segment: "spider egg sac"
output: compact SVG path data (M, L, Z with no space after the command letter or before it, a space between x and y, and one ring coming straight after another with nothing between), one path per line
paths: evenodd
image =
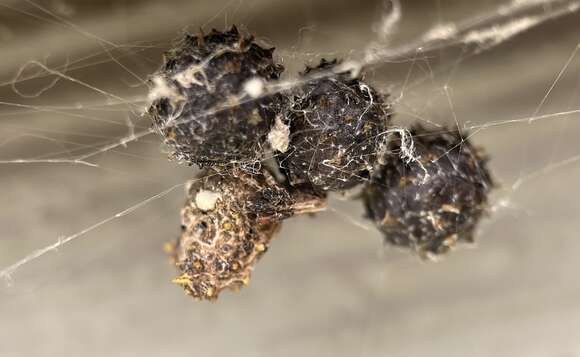
M272 56L274 49L264 49L254 42L253 37L243 37L234 26L230 31L222 32L214 30L209 34L196 36L187 33L175 48L166 53L164 66L152 77L150 95L152 104L149 110L155 129L164 137L165 143L172 149L171 158L200 166L228 165L238 163L251 164L261 159L263 149L267 142L267 136L282 106L283 96L279 94L266 94L265 87L268 82L277 80L283 70L282 66L275 63Z
M367 180L376 164L379 150L385 138L384 134L387 129L391 115L390 106L384 103L383 97L359 78L353 78L350 72L332 74L331 76L320 76L321 73L337 70L337 60L329 62L323 59L319 66L312 68L308 66L302 76L315 76L297 90L291 109L286 119L290 127L290 140L288 150L279 156L280 165L286 172L292 184L308 183L322 191L332 191L349 189Z
M172 281L183 287L188 295L198 299L215 300L223 289L236 289L248 284L251 272L259 258L265 253L271 240L280 227L283 219L299 213L312 213L324 209L325 205L324 198L300 192L290 191L276 182L269 173L251 174L238 169L226 175L214 174L190 182L188 189L188 198L181 213L182 233L177 242L168 246L168 250L181 274Z
M394 153L401 150L401 139L395 139L389 143L389 153L375 173L371 181L364 189L363 198L368 216L383 233L386 241L391 244L412 249L423 258L434 259L439 255L448 251L455 246L457 242L472 242L475 228L487 208L487 197L493 185L487 166L487 159L456 131L452 132L430 131L418 126L411 130L415 146L417 161L406 161Z

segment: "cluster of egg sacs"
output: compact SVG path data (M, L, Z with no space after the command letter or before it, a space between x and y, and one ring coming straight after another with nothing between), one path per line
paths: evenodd
M415 150L411 159L403 136L392 135L391 108L385 98L360 78L340 69L340 63L323 61L317 67L307 67L291 90L274 91L284 67L274 62L272 49L265 49L256 44L251 37L243 37L235 27L228 31L196 36L187 35L177 46L166 54L165 64L154 78L156 95L150 110L154 125L172 151L171 158L205 168L206 177L193 181L188 190L188 199L182 213L182 236L168 248L182 274L174 280L195 298L214 299L224 288L235 288L247 283L254 264L265 250L283 219L299 213L312 213L324 208L327 192L340 192L362 186L362 197L368 216L384 234L386 242L411 249L424 257L434 257L449 250L459 241L471 241L476 224L485 211L488 192L492 185L485 159L457 132L431 131L417 125L410 130ZM264 162L277 164L274 174Z

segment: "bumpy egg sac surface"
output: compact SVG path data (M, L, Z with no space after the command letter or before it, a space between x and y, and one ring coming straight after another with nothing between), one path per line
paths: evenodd
M265 84L278 79L284 68L273 60L273 48L265 49L255 43L252 37L243 37L234 26L230 31L222 32L214 30L208 34L195 36L188 34L173 49L166 53L164 66L151 78L153 85L150 94L153 100L149 111L155 127L172 151L170 155L173 159L201 166L209 166L256 162L261 159L267 142L267 137L276 117L282 109L283 96L279 94L265 94Z
M405 161L399 156L401 140L394 140L389 144L390 152L365 189L363 197L368 216L384 234L386 242L398 246L410 248L424 258L436 258L438 254L446 253L459 242L472 242L475 228L486 211L489 192L493 185L487 166L487 161L479 149L475 148L456 131L429 131L417 125L411 132L415 145L418 161Z
M191 182L188 188L188 198L181 212L182 233L176 242L170 246L169 251L180 273L174 282L182 286L188 294L195 298L213 300L225 289L236 289L249 283L251 272L259 258L266 252L271 240L280 227L283 220L295 214L316 212L324 208L324 197L289 190L275 181L269 173L252 174L239 170L227 174L215 173Z
M290 111L286 119L290 127L290 141L288 150L279 157L281 166L286 172L292 184L308 183L322 191L332 191L348 189L368 180L376 164L381 145L385 139L391 113L390 107L379 93L359 78L353 78L349 72L328 75L315 79L310 79L296 91ZM335 70L339 64L335 61L330 62L323 60L320 65L314 68L308 67L303 74L304 78Z

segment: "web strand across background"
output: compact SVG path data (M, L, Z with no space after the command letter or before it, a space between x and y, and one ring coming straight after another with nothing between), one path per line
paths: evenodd
M213 321L211 329L196 328L208 339L199 342L199 351L229 353L228 346L214 346L222 334L233 336L245 354L283 349L285 353L307 354L307 345L323 354L339 351L345 355L415 353L440 348L441 355L534 354L579 351L572 333L580 328L580 307L574 304L580 290L574 279L578 203L576 189L580 153L575 134L580 128L580 90L579 19L574 1L489 1L474 5L433 1L427 5L406 1L387 41L372 30L382 21L375 9L390 9L379 2L362 7L355 18L345 10L328 19L327 9L349 10L349 3L232 1L222 4L174 2L176 8L189 6L188 13L150 2L93 5L59 2L0 2L0 43L8 57L0 67L0 165L5 203L1 217L0 266L10 285L1 286L1 314L14 323L0 325L2 336L14 336L2 354L18 350L17 344L24 344L27 328L42 336L38 345L21 346L22 355L41 351L40 346L54 353L86 343L96 346L94 354L122 355L156 348L185 355L181 338L194 322ZM395 112L395 124L403 127L416 120L441 131L456 127L469 130L469 139L486 150L500 187L493 198L493 213L482 223L475 249L460 249L436 265L425 264L397 249L384 250L379 234L365 221L357 204L336 196L329 210L314 221L304 217L286 225L255 272L251 285L239 294L231 293L216 305L195 306L168 283L174 273L160 247L179 233L178 211L185 197L180 187L195 176L195 169L167 161L165 150L144 114L148 104L146 79L161 64L161 55L184 28L223 28L235 23L245 27L265 43L274 44L287 69L276 91L296 84L297 72L322 58L345 58L355 68L365 68L367 80L391 97ZM242 335L238 329L262 307L271 314ZM134 332L124 331L135 321L160 321L159 327L144 327ZM100 345L123 334L128 342L116 351ZM304 312L291 317L282 310L296 300ZM435 331L438 338L415 346L409 342ZM286 11L298 15L286 26L276 26ZM547 328L550 339L527 348ZM148 26L139 25L153 14L159 17ZM441 321L450 321L448 332L437 329ZM454 340L454 351L444 350L445 342ZM519 330L521 340L503 338ZM114 319L122 324L111 332L109 326ZM149 342L137 344L137 336L148 336ZM472 351L469 343L477 340L480 350ZM37 256L55 251L30 264ZM323 294L340 296L329 301Z

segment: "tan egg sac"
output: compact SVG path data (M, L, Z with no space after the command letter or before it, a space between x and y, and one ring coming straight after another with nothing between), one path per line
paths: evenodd
M271 239L279 229L283 219L299 213L312 213L324 209L325 202L323 197L301 191L292 191L277 183L269 173L252 174L238 170L232 174L222 175L215 173L191 182L188 188L188 198L181 213L182 225L182 233L176 243L168 247L181 274L172 281L184 287L186 293L197 299L213 300L225 289L235 289L248 284L251 272L256 262L267 250Z

